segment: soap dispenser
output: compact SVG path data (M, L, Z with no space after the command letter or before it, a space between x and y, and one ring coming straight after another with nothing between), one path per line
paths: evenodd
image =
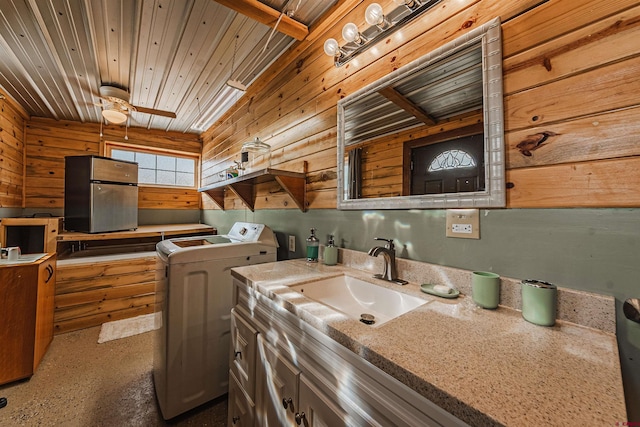
M337 264L338 252L336 245L335 247L334 236L330 235L327 245L325 247L323 257L325 266L326 265L332 266Z
M306 239L306 244L307 262L318 262L319 241L315 234L316 228L310 228L311 235Z

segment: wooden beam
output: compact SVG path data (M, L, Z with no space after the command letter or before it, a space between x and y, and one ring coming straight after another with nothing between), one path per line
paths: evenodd
M434 118L401 94L391 87L386 87L378 91L384 97L426 124L431 125L435 125L438 121Z
M233 10L254 20L274 28L280 17L281 12L266 5L256 0L213 0L218 3ZM277 31L294 38L297 40L304 40L309 32L308 27L284 14L277 27Z

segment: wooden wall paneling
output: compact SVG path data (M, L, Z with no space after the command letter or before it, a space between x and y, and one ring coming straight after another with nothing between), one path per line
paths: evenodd
M156 257L152 254L132 258L93 260L87 259L86 263L59 263L57 270L54 323L56 334L99 325L105 322L153 312L155 301L155 286L161 272Z
M148 272L156 270L159 268L151 263L156 260L155 254L147 257L136 257L128 259L128 262L111 263L99 260L88 260L84 262L65 266L63 263L58 262L57 282L63 284L72 283L76 281L89 280L97 277L114 276L118 276L135 272ZM57 294L67 293L67 291L64 285L57 285Z
M637 105L637 94L640 90L640 81L637 77L640 73L640 56L631 59L609 65L525 91L505 97L505 127L507 131L533 126L540 126L545 124Z
M542 127L533 127L505 134L506 162L509 169L596 160L640 156L640 144L638 144L638 135L640 135L640 106L561 122Z
M638 55L638 48L636 40L640 39L640 5L633 8L595 22L585 27L579 27L575 30L516 55L505 58L503 65L504 77L504 89L506 95L521 91L592 69L594 65L601 66ZM538 30L546 33L546 27Z
M101 155L100 146L99 123L83 123L36 118L28 122L27 138L26 207L64 208L64 157L72 155ZM198 135L136 128L129 128L130 141L124 141L124 127L110 125L103 127L104 138L136 145L200 154L202 145ZM140 186L139 207L147 209L200 209L200 200L197 190L171 189L148 189Z
M131 127L128 130L128 140L124 139L125 132L123 127L111 125L103 127L103 139L107 141L119 142L153 148L168 150L185 152L193 154L200 154L202 150L202 143L198 135L192 133L166 132L155 129L151 129Z
M152 313L155 311L155 307L154 303L149 305L139 305L113 312L104 313L100 313L93 315L76 318L54 323L54 334L59 334L87 328L100 325L107 322L129 318Z
M25 174L24 170L25 158L25 138L24 125L28 116L26 112L12 100L0 92L5 98L0 100L0 207L22 207L24 203Z
M168 192L166 188L145 186L139 186L139 192L138 196L139 204L139 208L144 209L152 209L156 208L169 209L199 209L200 205L200 199L198 191L194 189L173 189Z
M637 190L637 184L640 180L640 158L634 157L617 160L605 160L529 168L516 169L507 171L507 192L508 206L515 208L543 208L568 207L567 199L572 207L587 207L591 208L614 207L635 207L640 206L640 194Z
M118 299L138 295L151 294L155 292L155 281L150 282L136 283L126 286L110 287L58 295L56 299L56 307L60 309L84 304L88 301L102 301L110 299ZM59 309L59 319L64 320L64 313Z
M553 0L541 3L537 8L525 9L526 13L516 17L503 25L503 56L508 57L519 53L557 37L561 36L570 30L586 26L597 20L631 7L637 6L637 0L619 0L604 2L596 0L586 0L579 2L573 2L561 0Z

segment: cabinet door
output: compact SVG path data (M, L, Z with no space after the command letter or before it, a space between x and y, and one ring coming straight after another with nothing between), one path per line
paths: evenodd
M330 393L326 393L315 385L315 380L302 373L299 382L299 410L295 415L295 421L297 425L308 427L368 426L378 426L378 424L370 420L366 420L356 412L352 402L345 401L338 403L340 396L339 390L334 390Z
M267 426L274 426L295 425L295 414L298 409L298 380L300 371L281 355L278 350L265 341L262 336L258 334L258 346L256 390L256 400L258 425Z
M33 366L35 323L35 313L38 269L36 265L27 265L25 266L12 266L0 267L0 384L28 377L33 374Z
M35 370L46 352L53 338L54 326L54 308L55 286L56 256L54 255L40 264L38 270L38 282L36 311L35 342L33 370Z
M231 341L230 370L236 377L240 385L246 392L251 399L255 401L255 371L256 349L256 339L257 331L238 313L232 308L231 315Z
M228 402L228 427L253 427L254 425L255 408L253 403L243 390L234 375L230 371L229 375L230 379L229 383Z

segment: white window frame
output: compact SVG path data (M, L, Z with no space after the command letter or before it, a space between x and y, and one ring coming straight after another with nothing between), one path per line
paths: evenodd
M200 176L200 164L201 156L197 154L179 151L180 150L161 149L133 144L129 144L107 141L105 141L105 156L110 157L114 149L119 150L168 156L187 159L194 160L194 185L192 186L156 184L144 183L138 183L138 186L143 187L148 187L174 189L195 189L199 188Z

